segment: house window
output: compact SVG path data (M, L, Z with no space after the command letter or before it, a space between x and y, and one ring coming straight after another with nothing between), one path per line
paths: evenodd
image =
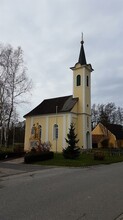
M53 139L58 139L58 125L56 124L54 124L53 131Z
M87 76L86 80L87 88L89 85L89 76Z
M81 85L81 76L79 75L77 75L76 80L76 85L79 86Z

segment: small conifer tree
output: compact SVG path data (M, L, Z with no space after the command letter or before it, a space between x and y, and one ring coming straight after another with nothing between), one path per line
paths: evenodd
M66 158L73 159L77 158L80 154L80 148L75 144L77 144L79 140L77 138L77 134L75 134L75 128L73 123L70 124L69 133L67 135L67 139L65 139L68 145L66 148L66 149L63 150L63 156Z

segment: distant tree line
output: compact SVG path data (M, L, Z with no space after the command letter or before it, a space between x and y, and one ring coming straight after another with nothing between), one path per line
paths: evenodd
M22 97L22 95L30 91L31 86L31 82L28 78L26 74L27 67L26 69L23 58L23 52L21 48L19 46L16 50L10 45L5 46L1 44L0 47L0 144L4 144L6 147L8 144L10 132L12 129L13 124L16 124L18 120L18 115L16 111L16 109L17 105L18 105L24 101Z
M15 146L13 145L24 143L25 131L25 122L23 121L24 122L20 122L16 124L13 124L12 122L12 124L9 131L8 145L11 146Z
M92 111L91 109L92 115L92 128L93 128L100 122L104 124L106 126L108 124L116 124L123 125L123 108L121 107L117 107L115 104L115 103L110 102L112 103L104 104L96 104L98 105L94 104L92 106Z

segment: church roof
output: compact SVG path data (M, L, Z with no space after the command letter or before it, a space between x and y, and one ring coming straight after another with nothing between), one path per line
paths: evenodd
M78 62L79 63L82 65L86 65L87 64L84 50L84 45L83 47L84 41L82 39L81 44L80 52Z
M24 116L24 117L40 115L48 114L52 114L56 113L56 107L57 109L57 113L68 112L70 112L76 103L77 103L78 99L79 98L73 98L73 96L71 95L69 96L58 97L56 98L46 99L42 102L36 107L31 111L25 115Z

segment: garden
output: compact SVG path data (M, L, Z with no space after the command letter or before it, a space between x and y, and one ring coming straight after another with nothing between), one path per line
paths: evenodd
M24 156L24 161L25 163L29 163L41 165L54 166L60 166L77 167L94 166L92 165L107 164L114 163L123 161L123 148L109 148L103 149L105 148L95 149L80 149L77 145L77 144L79 140L77 138L77 134L75 134L75 129L73 124L71 124L70 127L69 132L66 139L67 147L60 153L55 153L51 151L51 146L50 142L42 143L38 146L32 148L30 152L25 153L22 145L19 145L12 147L7 148L3 147L0 148L0 160L12 159L15 158Z
M104 164L109 164L113 163L122 162L123 160L123 152L121 153L112 154L112 150L107 150L103 149L96 151L92 149L93 150L85 151L81 152L78 158L74 159L65 159L62 153L55 153L53 158L49 160L43 161L39 161L35 163L41 165L55 166L59 166L76 167L81 167L97 165ZM103 159L99 157L100 158L95 158L95 153L96 155L98 151L98 155L99 154L104 155ZM119 151L120 153L120 150Z

